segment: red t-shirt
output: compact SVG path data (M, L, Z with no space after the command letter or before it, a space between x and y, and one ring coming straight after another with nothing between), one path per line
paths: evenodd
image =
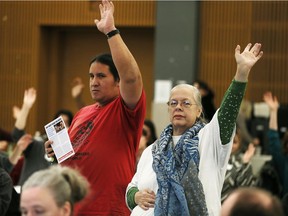
M130 215L130 212L126 206L125 199L125 191L135 172L135 160L144 120L146 108L146 97L143 91L140 99L135 109L132 110L126 107L121 96L103 107L100 107L94 104L83 108L76 114L70 127L68 132L76 155L61 163L65 165L78 168L83 175L87 178L91 185L91 195L80 206L76 206L77 215Z

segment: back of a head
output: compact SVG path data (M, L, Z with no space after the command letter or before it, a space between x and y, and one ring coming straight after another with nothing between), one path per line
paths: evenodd
M157 138L156 129L154 124L151 120L147 119L144 121L144 125L146 125L150 130L151 135L150 133L150 139L148 141L148 145L152 144Z
M207 95L211 95L209 96L214 97L214 93L207 83L201 80L195 80L193 84L194 85L196 84L198 88L205 91Z
M65 126L69 127L71 125L73 118L73 114L70 110L62 109L60 110L58 110L54 117L54 119L55 119L60 116L62 115L66 115L68 118L68 122L70 124Z
M101 54L95 57L91 60L89 65L94 64L92 63L98 62L105 65L108 65L111 73L112 73L113 76L115 81L119 81L120 79L117 69L113 61L111 54L105 53L106 54Z
M31 175L24 184L22 188L22 192L29 188L40 187L47 188L51 192L56 203L59 207L63 206L68 200L73 208L74 203L78 202L84 199L87 195L89 191L89 184L87 180L76 170L67 167L63 167L59 165L55 165L47 169L38 171Z
M231 193L223 204L222 209L222 216L280 216L284 216L283 209L280 200L276 197L273 196L268 192L258 188L240 188Z
M198 84L200 90L201 89L209 90L208 84L205 82L201 80L196 80L192 83L195 84L193 85Z

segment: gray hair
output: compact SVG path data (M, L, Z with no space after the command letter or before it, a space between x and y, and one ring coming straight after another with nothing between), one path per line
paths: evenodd
M68 200L72 207L71 211L73 211L73 205L78 202L85 198L88 193L89 189L89 183L78 171L68 167L63 167L59 165L54 165L47 169L38 171L32 174L23 185L22 190L23 191L29 188L40 187L47 188L51 193L58 207L62 207Z
M198 121L205 122L203 110L202 103L202 98L200 93L198 89L192 85L188 84L179 84L177 85L171 89L170 94L170 99L172 94L175 90L182 89L189 89L187 90L191 91L191 95L195 101L195 102L199 109L201 109L201 114L198 120Z

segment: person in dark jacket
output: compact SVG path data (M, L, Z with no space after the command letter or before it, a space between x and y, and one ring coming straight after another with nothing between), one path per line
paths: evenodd
M193 86L195 86L199 91L201 95L202 99L202 106L204 111L204 115L205 119L209 122L212 118L216 111L216 109L214 103L214 95L215 97L213 90L209 87L207 83L201 80L196 80L193 82Z

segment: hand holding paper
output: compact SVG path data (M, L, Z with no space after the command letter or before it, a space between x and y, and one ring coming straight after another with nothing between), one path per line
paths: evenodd
M64 121L61 116L60 116L46 125L45 124L45 129L47 136L50 141L45 142L45 149L48 156L50 157L54 155L55 154L58 163L62 162L70 157L75 154L74 150L71 143ZM52 149L54 150L54 154L51 152ZM52 148L51 150L50 146L50 144Z

